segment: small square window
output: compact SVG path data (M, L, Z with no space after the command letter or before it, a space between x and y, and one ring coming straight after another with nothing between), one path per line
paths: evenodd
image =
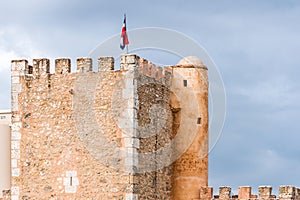
M1 116L1 120L2 120L6 119L6 116Z

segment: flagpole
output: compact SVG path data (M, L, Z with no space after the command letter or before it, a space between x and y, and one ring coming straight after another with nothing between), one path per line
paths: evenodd
M128 45L126 45L126 54L128 54Z

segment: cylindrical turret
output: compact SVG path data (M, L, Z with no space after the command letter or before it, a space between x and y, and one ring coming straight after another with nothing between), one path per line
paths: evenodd
M172 91L174 94L172 98L178 98L172 102L178 102L180 108L178 110L175 121L180 122L176 132L179 138L175 145L174 154L178 158L174 164L173 172L172 191L172 199L177 200L198 199L201 186L208 186L208 103L208 79L207 68L197 57L186 57L179 62L178 65L172 67Z

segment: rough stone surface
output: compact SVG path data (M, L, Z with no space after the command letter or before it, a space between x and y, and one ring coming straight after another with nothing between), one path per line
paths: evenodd
M213 195L213 188L207 186L208 149L208 82L207 69L200 59L193 57L184 58L176 65L163 69L136 55L121 55L119 71L114 71L114 58L104 57L98 59L98 72L92 72L92 60L88 58L77 58L77 73L71 73L71 60L64 58L55 60L55 73L50 75L50 64L48 59L34 59L32 66L25 60L13 60L11 68L12 101L11 134L11 188L2 192L3 196L0 200L11 200L48 199L52 200L71 199L97 200L105 199L124 200L153 199L192 200L232 200L236 199L245 200L300 200L300 189L293 186L280 186L277 199L272 193L272 186L260 186L258 196L251 193L252 188L248 186L239 187L237 195L231 195L231 187L219 187L219 195Z
M200 192L200 196L198 199L207 199L219 200L223 199L232 200L241 200L245 199L252 200L300 200L300 189L293 186L280 186L278 193L278 198L276 198L276 195L272 194L272 187L270 186L260 186L258 189L259 194L257 195L251 193L252 188L249 186L243 186L238 188L238 195L231 195L231 188L229 187L220 187L219 190L219 194L212 196L213 192L211 187L201 187Z
M11 199L72 199L172 199L176 200L200 198L199 194L201 186L207 186L207 143L208 117L207 108L208 88L207 69L194 67L192 65L181 67L179 65L163 69L135 55L122 55L120 61L120 71L114 71L114 61L112 57L99 58L98 63L98 72L92 72L92 60L88 58L77 59L77 73L70 73L71 66L69 59L56 59L55 64L55 73L50 75L50 64L48 59L34 59L32 67L24 60L12 62L12 159L12 170L13 174L11 192Z

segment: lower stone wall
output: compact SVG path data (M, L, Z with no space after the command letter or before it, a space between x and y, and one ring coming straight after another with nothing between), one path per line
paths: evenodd
M231 192L231 188L229 187L220 187L219 190L219 194L215 195L213 195L213 188L211 187L201 187L199 190L199 198L193 200L278 200L300 200L300 188L299 188L292 186L280 186L278 192L278 197L275 196L277 195L272 194L272 187L270 186L260 186L258 189L259 194L258 195L254 194L252 194L251 190L253 189L249 186L243 186L238 188L238 195L232 195Z

